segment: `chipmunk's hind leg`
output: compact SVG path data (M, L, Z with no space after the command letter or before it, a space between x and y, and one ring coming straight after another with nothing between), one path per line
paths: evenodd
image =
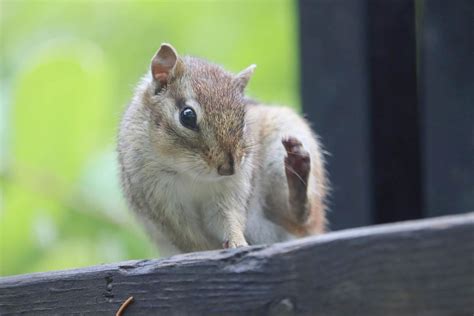
M309 175L311 170L311 163L310 154L306 150L298 139L294 137L286 137L282 139L282 143L286 150L287 154L284 160L285 169L289 193L289 205L292 216L294 216L294 221L299 224L304 224L309 217L310 209L307 192Z

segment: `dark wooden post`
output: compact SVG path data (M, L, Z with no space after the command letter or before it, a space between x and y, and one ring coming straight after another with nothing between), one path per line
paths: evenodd
M333 185L333 212L329 215L332 229L417 218L421 217L423 211L419 135L419 112L417 101L415 21L414 0L384 0L349 1L337 0L329 1L300 0L301 60L303 108L331 154L328 158L330 175Z
M415 11L415 5L413 0L369 0L369 48L370 69L369 73L370 81L370 132L372 165L372 187L374 206L374 219L376 223L391 222L422 217L422 187L420 133L420 114L418 106L416 66Z
M370 150L371 146L369 113L370 89L369 64L367 38L367 1L353 1L335 0L327 1L301 0L299 4L300 20L302 93L303 109L319 134L327 150L332 155L327 157L329 171L333 189L331 201L332 211L329 216L332 229L367 225L373 223L372 216L371 161Z
M474 1L470 0L424 0L420 36L420 82L421 102L423 113L423 139L425 195L427 216L474 211Z

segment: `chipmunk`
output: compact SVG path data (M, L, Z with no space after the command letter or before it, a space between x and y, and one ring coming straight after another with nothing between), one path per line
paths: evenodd
M137 86L134 97L123 115L118 134L118 154L123 192L129 204L157 244L162 255L170 255L176 253L273 243L325 232L325 204L328 183L320 143L306 121L289 108L260 105L245 96L244 90L255 69L255 64L235 75L216 65L195 57L181 57L171 45L163 43L152 59L150 71Z

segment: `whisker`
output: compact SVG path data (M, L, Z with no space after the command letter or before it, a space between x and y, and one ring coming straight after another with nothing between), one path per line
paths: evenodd
M289 171L298 177L302 183L306 186L308 184L300 177L302 176L298 175L294 169L289 167L285 165L285 169Z

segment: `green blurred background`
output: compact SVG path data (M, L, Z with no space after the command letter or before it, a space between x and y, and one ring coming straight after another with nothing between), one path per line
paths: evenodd
M190 54L203 57L218 63L235 72L255 62L258 67L249 87L249 94L263 101L299 107L298 43L295 2L287 0L229 1L0 1L1 58L0 95L0 186L0 275L6 275L77 267L130 259L156 257L160 254L147 239L127 210L119 189L115 145L115 133L121 113L131 96L134 85L148 69L150 59L162 42L172 43L180 54Z

